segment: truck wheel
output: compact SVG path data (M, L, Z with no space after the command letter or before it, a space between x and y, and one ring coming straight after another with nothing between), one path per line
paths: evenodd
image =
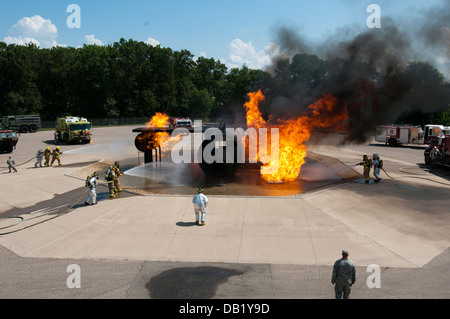
M32 133L38 132L37 131L38 129L36 125L31 125L29 128L29 132Z
M20 128L20 132L23 133L28 133L28 131L29 131L27 126L21 126Z
M398 145L397 140L393 138L390 138L388 141L389 146L394 147Z

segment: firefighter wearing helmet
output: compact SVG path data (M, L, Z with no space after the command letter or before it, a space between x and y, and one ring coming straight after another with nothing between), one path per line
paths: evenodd
M367 185L370 181L370 171L373 164L372 165L372 160L366 155L363 156L363 161L356 165L361 165L363 166L363 170L364 180Z
M87 180L85 185L89 187L88 194L88 196L85 202L86 205L93 205L97 204L97 198L96 187L98 184L98 172L94 172Z
M34 165L36 167L38 167L39 164L39 167L42 167L43 151L43 149L39 149L36 154L36 161Z
M109 191L109 198L114 198L115 196L114 186L115 172L113 168L113 166L110 166L106 172L105 177L106 180L108 185Z
M204 194L204 190L200 188L201 189L198 189L197 193L193 198L192 202L193 202L196 219L195 223L201 225L206 225L205 218L206 212L206 208L208 201L207 197ZM201 214L201 218L200 220L200 216Z
M115 173L115 177L113 181L114 183L114 191L117 192L122 192L123 190L121 187L119 179L119 177L124 174L123 173L120 169L120 164L117 160L114 164L113 169Z
M62 152L60 152L60 150L58 146L52 151L51 156L52 154L52 160L50 166L52 166L56 159L57 162L58 160L58 165L60 166L62 165L60 159L60 154L61 156Z
M373 172L376 179L375 178L374 182L377 183L381 181L380 172L383 167L381 166L383 166L382 162L383 162L380 158L378 154L373 154L372 158L373 160L374 172Z
M47 147L45 151L44 152L44 157L45 159L44 166L49 167L50 165L51 152L50 147Z

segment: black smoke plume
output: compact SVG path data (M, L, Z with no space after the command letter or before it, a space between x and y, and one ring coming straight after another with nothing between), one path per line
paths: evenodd
M418 57L424 57L425 49L438 46L441 54L446 54L443 58L450 58L450 15L446 11L436 16L437 12L443 12L435 9L430 11L412 28L402 28L395 20L384 17L382 21L382 27L378 29L365 29L357 31L348 28L345 33L340 30L340 36L334 36L319 44L311 44L292 29L285 27L279 28L276 41L280 46L280 54L273 59L272 65L266 70L278 79L280 86L272 90L273 97L271 107L272 115L277 118L292 117L306 111L308 106L328 92L338 98L336 113L347 107L349 118L345 143L361 143L367 141L367 134L373 131L376 125L393 123L400 114L411 107L411 95L416 84L421 82L421 78L414 78L408 67ZM308 69L308 79L299 78L294 67L301 70L302 64L307 65L313 55L320 57L320 63L315 63L318 69L316 73ZM426 112L435 111L448 105L439 102L427 104ZM296 57L302 62L293 66ZM297 76L300 80L292 81L292 76ZM448 95L442 97L442 101L448 101ZM317 79L315 74L320 74ZM433 53L431 49L428 54Z

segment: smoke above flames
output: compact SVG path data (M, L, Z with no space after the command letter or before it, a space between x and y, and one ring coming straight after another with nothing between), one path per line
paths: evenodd
M382 16L382 28L355 30L350 27L342 29L322 42L313 43L290 27L278 27L276 34L280 52L266 70L284 84L275 88L267 88L266 93L274 95L270 103L270 115L276 118L285 119L296 117L307 111L309 106L328 93L337 99L335 111L337 115L344 111L338 107L346 108L348 117L346 130L348 134L344 143L365 143L367 134L373 130L376 125L391 123L397 119L400 114L409 108L408 95L416 82L406 71L410 62L426 62L436 66L449 81L450 75L450 2L421 13L420 20L397 21L392 18ZM296 55L301 55L305 58L315 56L319 58L326 71L326 78L318 78L315 84L283 81L283 77ZM428 112L438 111L449 105L427 105L421 111Z

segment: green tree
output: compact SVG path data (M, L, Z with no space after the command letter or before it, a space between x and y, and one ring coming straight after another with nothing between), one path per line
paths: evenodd
M220 104L224 102L220 98L220 93L228 71L226 65L222 63L211 58L199 57L196 62L195 71L193 77L193 83L198 90L207 90L214 98L216 103Z
M173 79L175 90L174 94L176 100L176 104L172 110L171 109L171 114L178 116L187 116L189 113L189 109L190 107L189 102L191 98L191 93L194 89L193 78L195 63L193 60L193 54L186 50L173 52Z
M296 54L293 58L289 66L289 71L290 81L296 83L304 83L308 91L317 87L322 84L325 79L326 75L326 66L325 61L319 59L316 55L300 54Z
M38 76L37 69L39 48L31 43L26 46L12 44L7 46L4 44L1 45L1 61L2 65L0 73L2 78L1 82L2 84L0 96L0 112L3 114L28 114L39 113L42 105L42 97L36 84Z
M197 119L207 120L213 106L214 102L207 90L205 89L198 90L197 88L194 88L191 94L189 102L189 113L190 117Z
M74 85L74 79L76 59L77 50L73 48L54 47L50 49L41 49L39 53L39 76L37 81L37 85L42 96L42 107L39 113L43 119L50 120L55 120L58 116L67 115L71 115L72 110L75 106L76 85Z
M419 125L423 126L427 124L436 124L447 125L450 103L450 85L446 83L444 77L434 66L429 63L421 62L411 62L407 68L406 73L406 78L410 81L411 88L406 97L406 101L408 108L401 114L397 120L398 123Z

